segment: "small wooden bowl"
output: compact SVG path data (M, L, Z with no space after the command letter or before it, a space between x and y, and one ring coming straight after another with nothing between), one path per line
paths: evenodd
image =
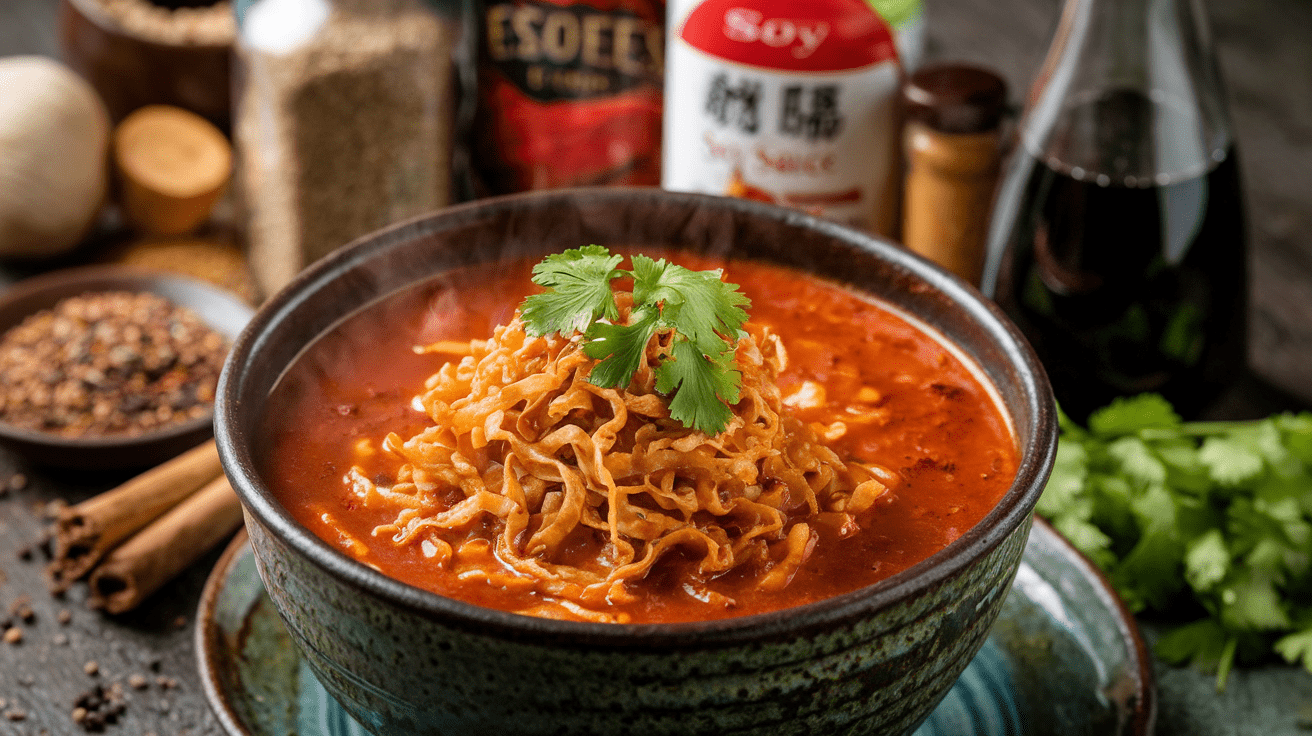
M62 57L68 65L88 80L104 100L112 119L116 123L138 108L150 104L169 104L189 110L204 117L226 132L230 129L230 75L232 44L169 44L135 35L104 12L95 0L60 0L59 28Z
M156 293L177 305L189 308L208 325L230 341L235 340L253 313L253 309L238 297L204 282L173 274L119 266L89 266L56 271L21 281L0 295L0 335L34 313L53 306L62 299L88 292L119 290ZM0 420L0 443L34 463L45 466L80 470L142 468L158 464L206 440L213 432L213 411L201 417L134 436L99 436L71 438L16 427Z

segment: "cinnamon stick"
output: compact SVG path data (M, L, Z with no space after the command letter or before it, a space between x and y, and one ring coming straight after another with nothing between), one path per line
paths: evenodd
M226 477L220 476L167 512L115 550L92 572L90 580L91 606L117 614L131 609L238 528L242 522L241 506Z
M63 510L55 521L54 554L46 573L53 592L61 592L90 571L103 556L120 543L190 495L203 485L222 473L215 442L209 441L104 493Z

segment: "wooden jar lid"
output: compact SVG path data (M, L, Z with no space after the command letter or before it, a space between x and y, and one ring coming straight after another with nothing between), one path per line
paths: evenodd
M232 151L229 142L216 127L200 116L180 108L163 105L151 105L134 111L118 125L114 133L113 161L121 188L121 199L126 219L135 228L147 234L180 235L191 232L204 222L226 187L232 168Z

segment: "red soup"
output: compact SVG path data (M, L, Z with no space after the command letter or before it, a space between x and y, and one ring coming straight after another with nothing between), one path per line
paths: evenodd
M388 449L433 430L434 420L417 405L427 380L460 357L415 347L488 340L498 325L510 324L523 297L540 289L530 282L531 263L502 264L452 273L389 297L347 319L308 348L282 378L266 406L260 472L274 494L300 523L347 555L407 584L477 605L537 615L641 623L701 620L754 614L810 602L856 590L904 570L940 550L980 521L1010 487L1018 462L1015 438L991 391L958 351L893 309L843 287L783 268L747 261L719 262L679 255L673 259L692 268L717 267L751 299L750 323L759 334L776 334L787 359L774 377L785 413L846 464L873 466L888 490L863 514L822 513L810 522L810 540L783 584L761 585L762 573L784 554L786 527L757 540L760 560L723 570L708 565L710 542L673 546L647 569L583 608L568 601L568 585L544 588L507 559L507 548L522 554L533 525L502 543L495 516L477 513L455 528L402 542L398 512L377 489L401 489L398 478L411 478L406 459ZM614 556L615 537L582 525L555 550L560 558L589 561ZM411 491L434 515L451 508L461 494L429 484L429 495ZM592 518L607 518L606 499L600 499ZM687 514L688 525L702 524L705 514ZM662 510L649 502L637 518ZM769 480L751 493L769 495Z

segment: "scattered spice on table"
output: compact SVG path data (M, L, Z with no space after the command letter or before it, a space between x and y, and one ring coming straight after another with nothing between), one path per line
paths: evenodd
M73 721L86 732L102 732L107 724L111 725L117 723L119 717L126 710L127 702L120 683L115 682L107 685L99 684L81 695L76 699L71 715Z
M71 437L139 434L204 416L210 409L227 346L225 339L206 325L193 312L152 293L94 292L65 299L51 308L31 316L0 338L0 374L6 378L0 392L0 420L21 428Z
M50 560L52 556L52 539L48 533L36 541L17 550L16 555L19 559L25 562L29 562L33 560L37 552L40 552L46 560Z
M9 611L10 615L30 624L35 621L35 613L31 605L31 598L25 595L17 598L10 606Z

